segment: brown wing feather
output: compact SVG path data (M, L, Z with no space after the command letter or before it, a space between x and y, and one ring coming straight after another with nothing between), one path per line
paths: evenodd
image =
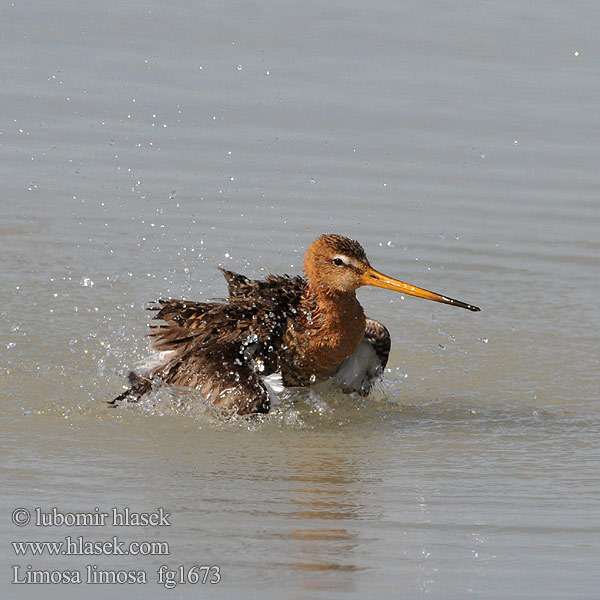
M176 350L180 346L187 346L192 342L196 345L204 343L244 343L249 336L256 336L260 342L275 350L279 347L289 319L293 319L295 310L298 305L306 283L301 277L277 276L269 276L264 280L251 280L239 274L221 269L229 285L230 297L221 302L191 302L183 300L159 300L158 305L150 309L158 311L154 318L164 324L151 324L152 347L156 350Z
M243 275L219 267L219 269L225 278L227 282L230 296L245 296L249 286L252 286L252 280Z
M305 288L306 282L301 276L277 275L268 275L264 280L252 280L243 275L234 272L219 268L227 282L229 291L230 297L235 297L250 298L258 296L265 297L270 296L276 299L292 299L299 298Z
M381 373L385 369L388 360L391 347L391 337L387 328L380 322L374 319L368 318L366 320L365 335L365 341L371 344L375 351L380 364Z
M250 364L241 361L238 355L234 354L232 345L216 343L209 347L192 344L186 352L170 360L166 365L154 369L151 375L152 379L159 379L163 382L172 385L190 387L199 391L203 398L216 406L235 410L241 415L257 412L268 412L270 406L268 393L262 381Z

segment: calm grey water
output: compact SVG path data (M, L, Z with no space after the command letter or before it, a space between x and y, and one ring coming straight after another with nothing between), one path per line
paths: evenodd
M599 409L600 125L600 8L596 2L375 2L85 2L14 1L1 7L2 76L0 122L1 231L0 382L2 401L1 586L5 598L105 598L107 594L151 598L597 598L600 594L600 413ZM257 277L269 272L299 273L307 244L324 231L341 233L360 239L376 269L483 307L477 314L373 289L358 292L368 314L387 323L394 347L384 383L367 401L331 396L285 404L265 419L221 421L198 400L181 408L166 391L138 407L107 410L103 401L121 391L127 369L146 354L147 301L163 296L203 299L225 294L217 264ZM15 526L10 516L17 507L75 513L166 510L169 527ZM168 556L16 556L11 541L60 541L69 536L90 541L164 541L170 547ZM146 572L148 584L13 584L12 565L38 570L85 571L86 566ZM221 583L184 584L169 591L156 582L159 567L221 566Z

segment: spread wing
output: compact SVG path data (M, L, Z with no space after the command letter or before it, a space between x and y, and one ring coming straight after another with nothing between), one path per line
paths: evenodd
M221 269L228 283L230 297L222 301L212 302L191 302L183 300L160 300L150 309L158 311L154 318L163 324L151 324L152 349L159 351L185 352L191 344L197 348L207 344L234 345L239 350L239 345L259 344L264 353L276 355L289 320L293 318L305 286L305 281L302 277L270 276L263 280L251 280L242 275Z
M136 400L152 389L152 379L159 379L165 383L198 389L203 396L217 405L236 408L240 414L257 411L269 411L268 394L260 377L278 371L282 340L290 319L293 319L306 283L301 277L269 276L265 280L255 281L230 271L222 271L229 285L230 297L221 301L207 302L192 302L181 300L162 299L149 309L156 311L150 334L152 349L163 353L164 360L146 373L130 377L131 387L114 401L130 397Z

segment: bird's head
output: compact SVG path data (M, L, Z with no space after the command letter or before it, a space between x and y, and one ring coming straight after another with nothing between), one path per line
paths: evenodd
M304 262L304 270L310 286L315 292L330 295L352 293L361 286L367 285L387 289L414 296L460 307L473 311L480 311L478 307L406 283L387 276L372 268L362 246L355 240L336 234L325 234L316 239L309 247L306 252Z

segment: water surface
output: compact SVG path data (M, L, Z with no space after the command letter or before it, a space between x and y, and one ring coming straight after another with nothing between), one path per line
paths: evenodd
M597 596L600 519L598 376L599 158L598 8L595 3L428 4L395 2L330 4L129 2L119 5L66 2L16 2L2 8L3 70L0 123L2 224L0 382L3 400L2 584L6 597L106 597L106 585L10 585L13 563L38 569L142 569L150 582L116 587L122 597L190 597L391 598L593 598ZM369 288L358 292L367 314L384 322L392 333L393 348L384 383L366 400L325 395L318 401L285 402L265 419L224 421L200 403L178 407L166 390L138 407L108 410L103 401L121 391L127 369L146 354L147 301L166 296L205 299L226 293L217 264L258 278L269 272L300 273L305 247L324 231L360 239L376 269L482 307L477 314ZM84 512L128 507L140 513L163 507L172 515L170 528L15 527L9 515L18 507ZM69 556L16 558L10 541L60 541L68 535L93 540L167 540L170 556ZM155 582L159 566L220 565L222 578L218 585L180 585L169 591Z

